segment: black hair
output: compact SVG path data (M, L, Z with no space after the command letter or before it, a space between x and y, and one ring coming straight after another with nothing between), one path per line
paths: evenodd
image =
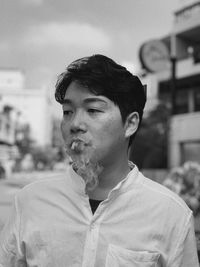
M77 60L71 63L63 73L59 75L56 85L55 98L58 102L62 104L65 96L66 91L71 82L74 81L87 88L96 95L102 95L108 98L112 101L119 107L122 118L123 123L125 122L128 115L133 112L138 112L140 121L139 124L140 126L142 120L143 112L146 100L146 93L142 84L139 78L128 71L125 67L118 64L111 59L103 55L98 54L89 57L85 57ZM130 138L129 145L130 145L135 135L135 134Z

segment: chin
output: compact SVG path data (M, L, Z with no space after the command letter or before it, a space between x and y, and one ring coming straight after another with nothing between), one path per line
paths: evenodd
M76 173L82 177L85 182L86 186L86 192L91 191L92 191L98 186L99 182L99 176L102 171L103 171L103 167L98 162L93 159L85 157L80 157L73 160L72 166Z

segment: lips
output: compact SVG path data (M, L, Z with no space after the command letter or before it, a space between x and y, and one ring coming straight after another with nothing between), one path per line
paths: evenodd
M76 152L82 152L86 146L88 146L89 143L86 141L82 139L77 138L73 138L75 139L72 139L69 145L70 150Z
M82 151L83 150L85 145L84 144L82 141L73 141L71 145L71 150L76 151Z

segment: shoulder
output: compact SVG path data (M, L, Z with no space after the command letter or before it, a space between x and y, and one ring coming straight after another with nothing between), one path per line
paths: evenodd
M31 200L32 200L43 197L41 198L43 198L47 197L51 195L54 195L59 192L63 190L64 187L67 187L67 183L65 175L60 175L58 176L49 178L45 178L38 181L32 182L33 183L27 185L20 190L16 195L17 200L22 203L26 203L26 204Z
M152 202L152 205L156 203L157 203L166 210L173 213L174 213L175 211L178 216L180 215L188 217L191 217L192 212L183 199L175 193L163 185L160 184L146 177L141 173L140 172L141 184L141 189L146 197L147 198Z

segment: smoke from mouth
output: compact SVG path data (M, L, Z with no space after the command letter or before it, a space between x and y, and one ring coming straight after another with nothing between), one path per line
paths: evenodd
M70 149L75 152L78 153L83 152L84 149L87 145L87 143L81 140L76 140L72 142L70 146Z
M81 140L77 140L72 142L66 146L67 153L70 157L72 162L72 166L75 171L79 175L84 179L86 186L86 192L94 190L98 185L99 181L99 174L102 172L103 168L98 162L98 161L95 156L95 148L92 144L88 145L88 143Z

